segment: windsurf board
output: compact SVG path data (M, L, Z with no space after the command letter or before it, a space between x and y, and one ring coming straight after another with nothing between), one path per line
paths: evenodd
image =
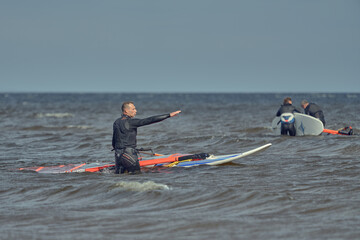
M171 155L156 156L138 161L142 167L155 167L159 166L166 167L190 167L202 165L218 165L234 161L239 159L256 153L268 148L273 144L269 143L254 149L241 153L232 154L226 155L221 155L217 156L211 155L203 159L187 159L186 155L187 156L195 156L193 155L176 153ZM59 173L82 172L98 172L108 168L115 167L114 162L110 162L106 163L102 162L96 162L94 163L87 163L75 164L52 166L28 167L21 168L18 170L27 171L32 171L42 173ZM180 159L186 159L184 160L178 160Z
M319 135L323 132L324 128L323 124L320 120L309 115L298 113L294 113L295 123L294 123L296 131L296 136L313 135ZM281 135L281 124L280 117L275 117L272 122L272 128L275 134L277 135Z

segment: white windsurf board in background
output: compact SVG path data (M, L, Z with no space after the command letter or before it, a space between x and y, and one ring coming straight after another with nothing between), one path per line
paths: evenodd
M298 113L294 113L295 120L296 136L315 135L319 135L323 132L324 128L323 124L320 120L309 115ZM272 128L275 134L277 135L281 135L281 124L280 117L275 117L272 122Z

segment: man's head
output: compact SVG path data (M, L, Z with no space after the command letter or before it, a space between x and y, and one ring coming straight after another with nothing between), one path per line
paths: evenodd
M301 100L301 106L304 110L308 105L309 104L307 100L303 100L302 102Z
M286 104L292 104L292 100L291 97L287 97L285 98L284 98L283 102L284 106Z
M124 102L122 105L122 112L123 114L128 116L131 117L135 117L135 116L137 112L137 111L133 102L129 101L128 102Z

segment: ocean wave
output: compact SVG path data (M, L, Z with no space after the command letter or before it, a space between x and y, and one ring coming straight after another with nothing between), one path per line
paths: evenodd
M344 156L345 154L350 155L357 155L357 157L360 152L360 145L358 144L347 144L349 145L345 146L341 149L341 152Z
M251 127L239 130L237 131L240 133L258 133L271 132L269 131L270 129L272 133L272 127L270 126L266 126L264 127L252 127L251 129Z
M36 125L34 126L33 126L21 128L21 130L26 131L37 131L48 130L61 129L58 127L52 127L46 126Z
M71 125L63 126L45 125L36 125L32 126L21 128L21 130L30 131L50 131L48 130L56 131L61 131L71 129L77 129L84 130L93 128L92 126L86 125Z
M170 187L164 184L154 183L156 182L150 181L149 181L142 183L134 181L127 182L125 181L120 181L113 186L116 188L121 188L127 191L131 191L140 192L158 190L170 190Z
M74 115L75 114L67 113L40 113L36 114L36 117L39 118L44 118L48 117L53 118L62 118L73 117Z
M65 127L67 128L71 128L84 129L89 129L94 128L92 126L84 125L69 125Z

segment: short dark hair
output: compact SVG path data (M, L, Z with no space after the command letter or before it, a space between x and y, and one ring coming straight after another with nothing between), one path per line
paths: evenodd
M306 100L302 100L301 102L301 106L305 105L309 102Z
M290 102L291 101L292 101L291 97L286 97L285 99L284 97L283 104L286 104Z
M133 105L135 104L131 101L125 101L127 102L123 102L122 107L122 112L124 112L127 107L131 104Z

